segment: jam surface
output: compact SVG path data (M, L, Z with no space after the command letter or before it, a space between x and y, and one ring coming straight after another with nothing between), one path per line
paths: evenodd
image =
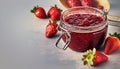
M64 21L72 25L79 26L93 26L103 22L105 20L101 17L96 15L90 14L75 14L67 16L64 20L66 20Z
M75 51L81 52L86 51L86 50L95 48L98 49L102 46L102 42L103 43L106 36L107 30L107 26L102 29L97 31L85 33L73 32L71 32L71 41L69 45L69 49L70 48ZM64 18L64 21L69 24L77 26L84 26L82 27L87 26L92 26L96 25L100 23L104 23L103 21L105 20L101 17L96 15L90 14L73 14L71 15L70 15ZM62 36L64 42L66 39L63 35L63 38Z

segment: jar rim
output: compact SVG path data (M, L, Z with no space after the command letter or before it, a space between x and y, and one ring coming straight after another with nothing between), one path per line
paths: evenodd
M81 6L77 7L70 8L63 12L62 16L61 14L60 22L60 26L59 27L65 30L68 30L74 32L85 32L83 33L88 32L93 32L98 31L102 29L108 25L107 22L107 16L104 11L101 10L93 7ZM103 16L104 21L101 21L104 23L100 23L92 26L80 26L72 25L64 21L64 19L63 15L67 12L71 10L73 10L74 9L90 9L95 10L100 13L104 15ZM75 30L78 29L80 30ZM87 14L87 13L86 12L86 14ZM88 14L89 14L89 13L88 12ZM96 14L95 13L95 15L96 15Z

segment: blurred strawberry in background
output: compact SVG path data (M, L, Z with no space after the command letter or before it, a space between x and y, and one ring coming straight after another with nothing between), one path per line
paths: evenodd
M67 2L69 6L70 7L81 6L81 4L80 0L67 0Z

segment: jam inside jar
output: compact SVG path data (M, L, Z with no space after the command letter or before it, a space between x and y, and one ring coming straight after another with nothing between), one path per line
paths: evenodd
M102 46L103 43L107 33L108 24L107 23L107 15L101 10L91 7L75 7L70 9L69 9L64 12L63 13L61 17L60 22L59 28L62 32L63 33L61 37L62 39L65 43L65 45L63 49L66 49L68 47L73 50L75 51L82 52L86 51L86 50L95 48L98 49Z

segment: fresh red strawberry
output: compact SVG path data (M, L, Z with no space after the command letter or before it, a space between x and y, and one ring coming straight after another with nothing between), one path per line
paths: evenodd
M120 46L120 34L119 34L115 32L112 36L111 33L109 37L107 37L107 38L104 45L105 46L104 53L106 54L110 54L118 50Z
M60 20L61 12L60 11L56 11L55 14L51 15L51 20L56 21L56 20Z
M49 17L51 17L51 13L52 15L54 13L54 9L56 6L55 4L55 7L51 7L48 12L47 15Z
M69 6L70 7L81 6L81 4L80 0L67 0L67 2Z
M97 65L105 62L108 61L108 57L100 52L98 51L96 51L96 55L94 61L94 65Z
M82 7L83 6L88 6L92 7L94 4L94 0L81 0Z
M55 5L55 6L50 8L47 15L49 16L47 17L51 17L51 20L56 21L56 20L60 20L61 12L62 10L57 7L57 5Z
M50 20L50 22L46 27L46 33L45 33L47 38L49 38L53 36L57 33L58 30L57 29L58 24L55 23L57 22L53 22L53 24Z
M95 47L92 52L92 50L86 50L88 51L84 53L86 54L84 54L82 60L85 66L86 65L91 66L95 66L105 62L108 61L108 57L100 52L98 51L96 51Z
M36 8L36 6L31 10L32 14L33 12L35 16L39 18L46 18L47 16L45 11L44 8L40 7L37 6Z
M49 18L50 17L51 17L52 14L54 14L54 9L60 9L56 7L58 6L55 4L55 6L53 6L49 9L47 14Z

